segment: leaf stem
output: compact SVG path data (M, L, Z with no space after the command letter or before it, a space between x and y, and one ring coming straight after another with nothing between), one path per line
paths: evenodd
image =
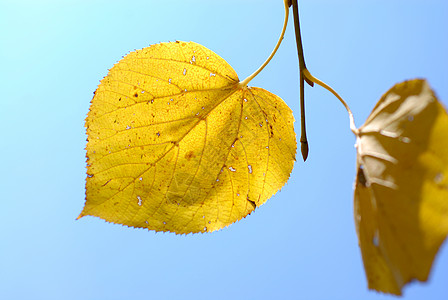
M306 66L304 56L302 41L301 36L300 24L299 17L298 0L291 0L293 8L294 23L296 40L297 48L298 52L299 64L300 72L302 72L302 70L306 69ZM312 87L314 86L314 83L306 78L302 78Z
M347 103L343 100L341 96L328 85L322 81L311 75L309 71L305 68L303 71L303 75L309 80L321 86L331 92L335 97L339 99L339 100L343 105L347 111L349 116L350 126L351 131L357 136L359 131L356 127L355 124L353 115Z
M259 74L266 66L271 60L274 56L278 49L283 39L286 29L288 21L289 15L289 2L288 0L284 0L285 10L285 17L283 26L281 34L277 43L275 47L268 58L267 59L256 71L238 84L239 88L243 88L247 86L249 82Z
M306 161L309 151L309 147L307 139L306 130L305 105L305 99L304 80L311 86L315 85L309 80L304 76L303 71L306 67L303 50L300 27L299 15L298 0L290 0L290 3L293 7L293 11L295 32L299 63L299 67L300 97L301 124L301 135L300 139L301 145L301 151L303 160Z
M300 101L301 123L301 135L300 140L301 146L301 150L303 161L306 161L309 151L309 147L307 139L306 131L305 110L305 104L304 87L305 89L304 81L305 83L304 76L302 70L299 70L300 76L299 80L300 84Z

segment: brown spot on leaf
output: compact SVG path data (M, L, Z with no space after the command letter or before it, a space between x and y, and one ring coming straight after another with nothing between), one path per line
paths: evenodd
M254 201L250 200L248 196L247 197L247 201L252 205L255 210L256 207L256 203Z
M135 97L137 98L138 97L138 93L135 93L134 96Z
M364 170L363 172L363 167L362 165L358 168L357 177L357 181L364 187L368 186L367 185L367 181L365 177Z
M189 151L185 156L186 159L189 160L195 157L196 157L193 151Z

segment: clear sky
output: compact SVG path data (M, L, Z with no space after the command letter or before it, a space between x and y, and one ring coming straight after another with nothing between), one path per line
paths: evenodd
M90 217L75 221L84 204L85 188L85 136L84 121L93 92L110 67L130 51L161 42L178 40L195 41L215 51L232 65L242 79L252 73L267 57L276 43L283 21L283 0L236 0L214 1L197 0L143 1L68 1L44 0L40 1L0 0L0 124L2 131L0 142L0 299L90 299L94 300L149 299L395 299L368 290L355 231L353 216L353 182L355 175L355 139L349 129L347 114L336 98L320 87L306 88L308 133L310 145L309 159L305 164L298 158L289 182L281 191L247 218L223 230L209 234L179 236L132 229ZM352 107L358 127L362 124L381 95L397 82L417 77L427 78L441 100L448 105L448 2L444 0L360 0L347 1L301 0L300 4L305 58L311 73L334 87ZM292 109L299 121L298 67L293 28L291 21L284 41L270 65L251 82L252 86L262 87L280 96ZM429 283L411 285L404 290L405 299L448 299L448 249L445 243L436 259Z

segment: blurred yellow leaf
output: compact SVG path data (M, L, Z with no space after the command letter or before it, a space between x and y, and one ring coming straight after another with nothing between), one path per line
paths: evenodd
M118 62L101 82L92 100L86 123L88 137L87 156L86 204L79 217L89 215L96 216L110 222L159 231L171 231L179 234L212 231L225 227L249 214L279 190L289 178L295 158L296 146L292 112L280 98L262 89L242 86L234 70L223 59L203 46L190 42L172 42L154 45L131 53Z
M398 84L386 93L378 103L364 125L360 128L357 138L357 176L355 190L355 220L369 288L388 293L400 294L404 285L413 280L426 281L436 254L448 232L448 116L443 106L439 103L425 80L413 80Z

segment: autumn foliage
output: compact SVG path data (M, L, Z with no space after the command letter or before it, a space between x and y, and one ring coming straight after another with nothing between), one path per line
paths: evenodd
M289 5L297 9L297 1L285 1L285 21L279 42L266 63L243 82L227 62L209 49L192 42L179 42L162 43L129 53L110 70L95 92L85 124L88 136L87 153L86 204L79 217L96 216L108 221L133 227L179 234L210 232L221 229L247 216L284 186L293 168L297 145L292 111L280 97L260 88L248 87L247 83L261 71L278 49L286 29ZM395 85L378 102L364 125L356 129L352 113L343 99L327 85L311 75L305 66L300 42L299 53L302 108L304 81L321 85L336 95L349 112L350 128L356 137L356 177L354 197L354 217L369 288L399 295L404 285L413 280L426 281L435 256L448 233L448 115L425 80L417 79ZM302 116L302 153L306 143Z

